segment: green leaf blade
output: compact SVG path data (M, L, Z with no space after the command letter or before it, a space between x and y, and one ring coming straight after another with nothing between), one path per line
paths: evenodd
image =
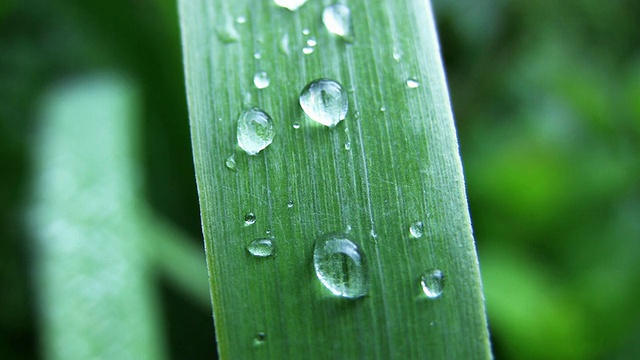
M277 7L270 2L181 1L184 52L194 153L220 355L224 358L294 358L304 354L317 359L334 358L490 358L478 267L468 214L456 137L430 7L424 1L374 2L350 1L356 35L352 46L327 32L321 23L322 3L310 1L294 13ZM349 236L365 250L371 272L371 287L368 297L352 301L336 298L320 285L312 266L313 241L322 234L344 230L350 226ZM338 80L349 93L348 117L331 131L306 119L298 104L299 91L317 77ZM277 133L273 144L256 156L249 157L237 148L235 140L235 118L249 105L257 105L273 117ZM445 272L446 282L442 297L430 301L421 293L420 278L424 272L437 268ZM272 259L253 259L244 248L249 241L269 235L275 240L276 256ZM239 35L239 42L223 43L215 34L231 23ZM255 71L266 71L272 80L269 88L258 90L251 83ZM409 225L416 220L425 222L425 235L419 239L409 239ZM301 51L308 36L318 40L314 53L305 56ZM243 215L252 210L259 220L253 226L243 226ZM224 159L235 152L238 172L225 168ZM254 347L253 338L259 331L267 334L264 342ZM421 86L414 89L406 86L407 78L417 78ZM280 49L284 34L289 38L289 54ZM240 14L248 19L243 25L233 22ZM399 50L403 55L399 62L392 55ZM305 27L311 31L309 36L301 34ZM292 128L297 121L301 129Z

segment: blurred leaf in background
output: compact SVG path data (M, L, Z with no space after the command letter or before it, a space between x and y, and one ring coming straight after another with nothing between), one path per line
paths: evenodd
M561 358L632 358L640 352L639 273L636 264L640 254L640 43L640 2L629 0L610 2L568 0L561 2L435 0L436 14L462 151L496 357L522 359ZM0 2L0 165L2 169L0 199L0 359L36 359L40 351L31 277L30 232L22 218L35 172L31 162L35 129L41 127L34 110L45 89L57 81L96 71L125 73L140 89L142 121L140 135L144 199L191 237L194 245L201 247L200 226L191 155L175 1L150 1L12 0ZM214 358L211 312L163 280L160 293L170 358Z

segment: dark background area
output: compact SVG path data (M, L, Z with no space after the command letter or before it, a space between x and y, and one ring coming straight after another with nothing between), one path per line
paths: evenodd
M640 273L637 266L640 252L640 2L631 0L611 2L570 0L555 2L436 0L434 5L458 131L482 273L495 358L627 359L640 354ZM153 207L189 234L200 247L200 223L191 154L176 5L172 0L145 1L11 0L0 2L0 164L1 172L0 201L0 359L31 359L41 357L30 273L30 240L23 217L29 196L32 135L37 126L37 104L43 92L58 81L94 71L125 73L140 85L144 99L143 152L146 197ZM167 335L172 358L189 359L215 358L211 311L194 303L160 279Z

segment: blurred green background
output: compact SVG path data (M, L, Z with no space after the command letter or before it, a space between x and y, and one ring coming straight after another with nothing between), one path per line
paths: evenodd
M600 1L434 0L434 5L457 125L483 279L494 352L497 359L637 359L640 348L640 192L640 2L632 0ZM40 111L42 99L55 84L98 72L126 77L135 87L141 101L138 147L145 201L158 213L192 237L193 246L202 249L197 198L191 156L179 32L175 1L1 0L0 4L0 164L1 172L0 201L0 359L44 358L33 263L38 250L28 218L33 181L38 176L34 160L34 143L42 125ZM163 334L169 358L196 359L215 358L214 331L209 307L194 301L162 276L156 276Z

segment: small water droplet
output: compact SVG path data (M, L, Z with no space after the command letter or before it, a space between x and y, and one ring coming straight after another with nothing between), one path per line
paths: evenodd
M287 207L289 208L293 208L294 207L294 203L293 200L289 200L287 203Z
M226 167L231 170L235 172L237 171L236 167L235 154L232 154L226 158L225 163Z
M309 46L305 46L302 50L303 54L308 55L313 53L315 49L314 48L314 47Z
M233 43L239 41L240 37L239 33L237 31L233 25L233 20L227 19L224 25L217 28L216 32L219 40L225 44Z
M408 79L407 79L406 83L409 88L415 88L419 87L420 84L419 83L416 79L410 78Z
M288 33L285 33L282 37L279 43L279 47L280 51L287 55L291 54L290 53L289 46L289 38Z
M317 41L313 38L309 38L306 42L308 46L313 47L317 45Z
M241 15L236 18L236 22L239 24L244 24L246 21L246 17Z
M264 343L266 340L266 334L263 332L259 332L255 335L254 339L253 344L254 342L254 346L258 346L264 344Z
M350 142L346 142L344 146L345 150L349 151L351 148L351 144Z
M398 48L394 47L393 51L393 55L392 55L395 61L396 60L398 62L400 61L402 57L402 53Z
M342 86L337 81L326 79L317 79L306 85L302 91L299 98L299 103L306 114L313 120L319 123L332 128L336 126L341 120L345 119L348 108L348 98Z
M415 221L409 226L410 237L415 238L421 238L423 235L423 230L424 226L423 222L419 221Z
M376 231L374 231L376 230L372 228L370 231L370 236L374 238L374 239L378 237L378 235Z
M349 225L346 225L346 229L345 227L346 232L350 232L352 229L353 228Z
M307 1L308 0L274 0L274 3L279 6L290 10L293 11L297 10L300 6L304 5Z
M438 298L442 293L444 285L444 273L440 270L434 270L429 272L421 277L421 285L424 292L428 298L433 299Z
M252 212L247 212L244 217L244 226L248 226L253 225L256 221L257 220L256 215Z
M260 71L255 73L253 80L255 86L259 89L263 89L268 87L270 83L270 80L268 74L264 71Z
M255 107L247 110L240 116L237 122L237 136L238 144L244 151L250 155L256 154L271 144L275 135L275 131L271 117L267 113L260 109Z
M368 266L365 259L364 254L358 246L354 243L344 234L337 233L333 233L322 236L316 240L314 250L314 266L316 274L321 283L335 295L350 298L358 298L368 294L369 282Z
M306 28L302 30L303 35L305 35L305 36L310 34L310 30L307 28Z
M243 96L243 105L247 107L249 107L252 103L252 97L250 92L245 92Z
M348 41L352 41L352 37L353 29L350 10L347 6L340 4L334 4L328 6L323 10L322 19L323 22L328 31L339 36Z
M300 128L300 124L296 122L296 123L293 124L293 128L295 129L299 129Z
M269 257L274 255L274 248L273 243L271 239L264 238L262 239L257 239L250 242L247 246L247 251L254 256L259 257Z
M386 110L386 109L383 105L380 109L381 112L385 112Z
M259 52L255 52L254 54L254 58L258 60L261 59L261 53Z
M271 234L271 229L269 228L266 229L266 233L267 235Z

